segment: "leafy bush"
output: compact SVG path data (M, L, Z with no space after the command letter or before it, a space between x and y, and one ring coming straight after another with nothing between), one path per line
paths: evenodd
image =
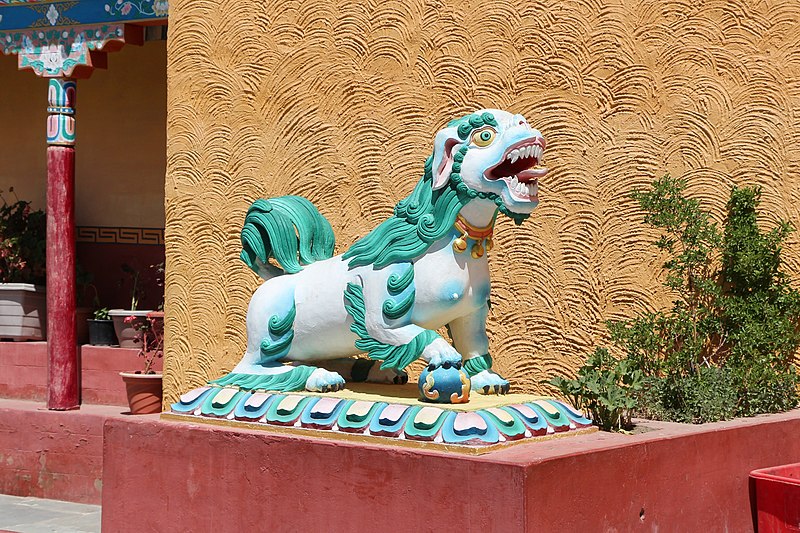
M0 283L28 283L43 284L45 280L45 254L46 220L44 212L40 210L36 211L31 210L29 202L18 200L10 204L0 195L2 202L0 206ZM13 188L8 191L13 193Z
M715 366L707 367L701 366L696 373L676 374L667 378L646 380L648 385L642 397L641 408L638 414L648 418L690 423L701 423L733 418L736 413L737 400L735 387L731 387L731 374L729 370Z
M549 381L579 409L587 410L595 423L602 429L607 431L628 429L631 424L631 415L636 405L636 395L642 388L642 373L627 360L618 360L611 356L606 348L597 348L584 366L580 368L575 379L566 379L559 376L553 378Z
M649 190L635 193L633 197L646 213L645 222L662 231L655 245L670 256L663 266L667 273L665 285L677 295L671 309L642 313L632 319L608 322L612 342L625 354L623 360L642 373L644 386L641 391L627 390L638 403L638 413L649 417L682 422L705 422L791 409L798 404L798 382L793 363L800 341L800 293L792 288L782 268L781 253L783 243L792 229L784 220L771 230L764 233L757 225L760 188L733 188L727 206L727 217L722 230L701 207L698 201L685 196L686 181L666 176L653 182ZM590 399L594 393L586 386L572 394Z

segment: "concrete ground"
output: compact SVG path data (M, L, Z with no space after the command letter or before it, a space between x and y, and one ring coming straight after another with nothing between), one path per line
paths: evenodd
M97 505L80 504L54 500L48 500L30 497L21 497L5 495L0 495L0 532L7 531L18 533L88 533L101 532L101 507Z

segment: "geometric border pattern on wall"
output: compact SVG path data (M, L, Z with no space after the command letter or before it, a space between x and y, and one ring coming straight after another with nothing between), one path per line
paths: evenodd
M164 245L164 228L109 227L91 226L78 226L76 229L76 242L87 243L118 244L151 245Z

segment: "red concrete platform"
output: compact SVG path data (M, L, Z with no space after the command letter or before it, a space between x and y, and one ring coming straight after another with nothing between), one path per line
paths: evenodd
M81 503L99 504L101 500L103 469L103 423L110 418L129 419L121 413L128 408L107 406L85 405L78 411L48 411L43 402L0 399L0 493L12 495L64 500ZM158 415L151 416L157 420Z
M81 395L82 403L126 406L127 402L125 387L118 372L139 369L143 366L136 349L102 346L82 345L79 351L81 362ZM43 401L47 398L47 342L0 342L0 397L26 400ZM159 358L156 362L156 370L160 372L162 362Z
M632 435L600 433L519 445L480 456L455 456L440 452L271 434L266 432L138 418L110 418L105 422L104 459L103 528L109 531L161 531L173 526L186 531L226 530L295 531L634 531L747 531L753 528L748 472L756 468L794 462L800 458L800 409L789 413L697 426L662 423L643 423L648 432Z

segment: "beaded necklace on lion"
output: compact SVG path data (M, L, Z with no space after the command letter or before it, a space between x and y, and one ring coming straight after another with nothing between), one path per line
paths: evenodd
M476 259L482 257L485 252L491 251L493 244L492 236L494 225L494 217L488 226L484 227L478 227L471 224L460 214L458 214L454 226L462 235L453 241L453 249L458 253L462 253L466 251L468 245L467 238L471 239L476 242L471 249L471 256Z

